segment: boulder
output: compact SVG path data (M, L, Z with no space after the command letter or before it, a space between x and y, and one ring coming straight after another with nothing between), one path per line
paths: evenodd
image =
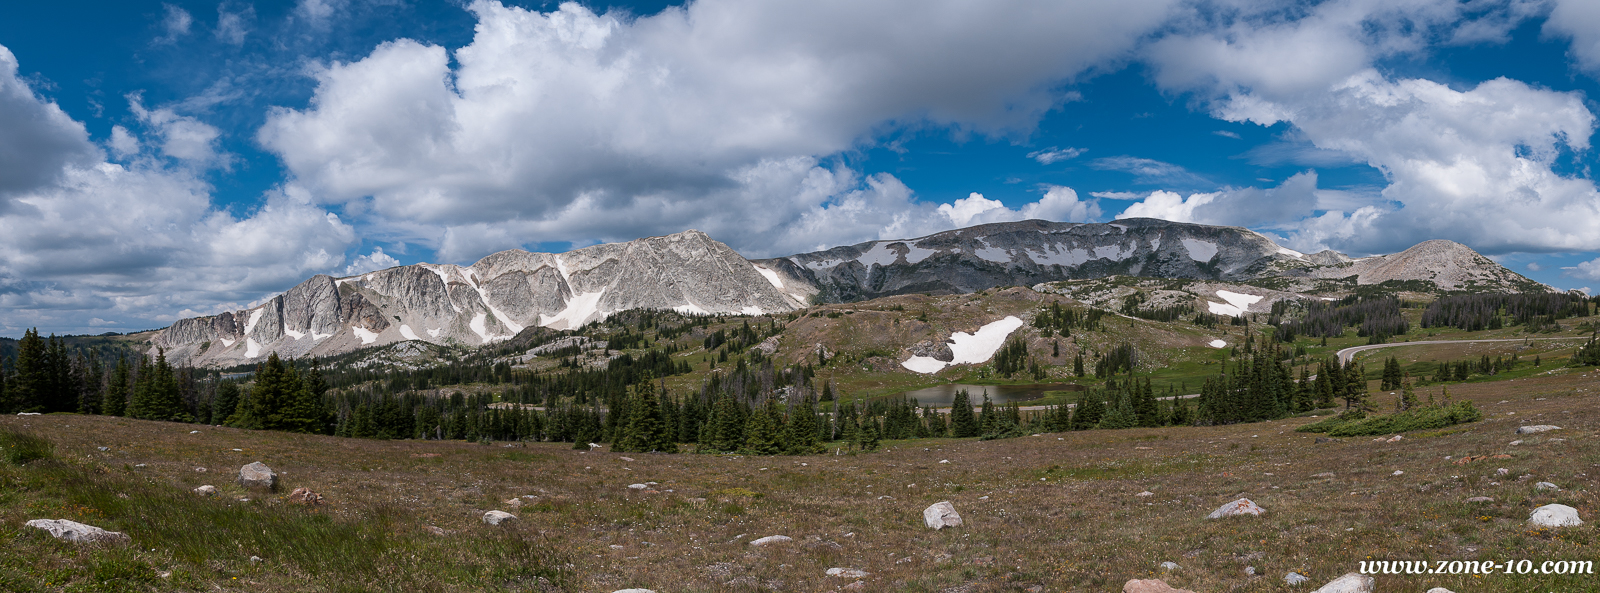
M1425 593L1455 593L1448 589L1441 587L1435 587L1430 589Z
M871 573L858 569L848 568L831 568L826 571L826 575L832 577L839 577L851 579L859 579L870 575Z
M323 497L307 488L302 487L294 489L287 498L288 502L312 506L323 504Z
M641 483L635 483L628 486L629 489L638 490L643 490L649 487L648 485Z
M521 498L513 498L505 501L502 503L508 506L515 508L520 508L524 503Z
M516 516L503 511L493 510L485 513L482 518L483 522L490 525L499 525L505 522L518 520Z
M119 532L112 532L96 527L64 519L37 519L26 522L25 526L47 531L55 538L71 542L86 543L104 543L125 544L131 542L131 538L126 534Z
M1246 515L1259 516L1265 511L1248 498L1241 498L1221 506L1206 517L1208 519L1215 519L1236 516Z
M781 535L772 535L752 540L748 545L759 547L792 542L792 538Z
M275 489L277 484L277 475L272 469L258 461L244 466L240 470L238 480L239 484L247 488L256 488Z
M1287 585L1293 586L1297 586L1306 582L1310 581L1310 578L1295 572L1290 572L1285 575L1284 580Z
M1561 427L1550 425L1533 425L1529 426L1523 426L1516 429L1515 434L1523 435L1528 434L1532 434L1561 429Z
M1557 491L1561 490L1559 486L1549 482L1539 482L1535 484L1536 489L1541 490Z
M1352 572L1344 575L1324 585L1311 593L1373 593L1375 589L1375 581L1373 577Z
M1557 504L1551 504L1536 508L1530 515L1529 523L1539 527L1561 527L1582 525L1583 521L1579 517L1576 509L1567 505Z
M937 530L947 527L961 526L964 522L950 501L941 501L926 508L923 513L925 522L928 527Z
M205 496L215 496L218 492L215 486L211 485L203 485L194 489L193 492L198 495Z
M1194 593L1193 591L1182 589L1177 589L1171 586L1159 579L1134 579L1126 582L1123 588L1123 593Z

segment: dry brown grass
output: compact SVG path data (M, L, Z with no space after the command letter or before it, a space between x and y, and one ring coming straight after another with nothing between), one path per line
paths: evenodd
M851 582L823 575L831 567L863 568L868 591L1117 591L1126 579L1156 577L1195 591L1277 591L1287 571L1310 575L1316 585L1357 569L1361 559L1593 559L1593 524L1556 531L1528 529L1525 520L1532 507L1557 501L1578 508L1586 521L1598 520L1592 482L1600 456L1595 392L1600 370L1452 387L1452 396L1475 400L1488 416L1482 422L1384 444L1361 437L1316 444L1316 436L1292 432L1309 418L1222 427L1079 432L990 442L937 440L888 443L886 451L855 456L747 457L590 453L548 443L485 446L455 442L367 441L202 427L91 416L0 417L0 427L47 435L65 464L115 473L181 493L207 482L225 491L213 504L228 505L247 494L229 483L239 466L260 459L280 472L284 491L258 504L265 512L325 513L337 522L381 523L397 537L420 538L403 549L430 557L383 569L402 573L450 562L484 561L468 552L508 529L550 548L569 564L567 590L607 592L632 586L667 591L831 591ZM34 563L56 567L38 574L65 581L38 590L87 590L106 553L159 570L183 571L174 588L201 590L529 590L526 580L449 581L411 573L392 581L327 583L303 563L275 558L253 567L246 549L222 549L196 563L159 548L146 553L136 519L68 505L47 489L0 491L0 521ZM1419 591L1442 585L1455 591L1600 591L1600 577L1487 576L1379 577L1379 591ZM136 544L132 551L78 551L20 530L22 521L42 516L69 518L129 532ZM934 533L922 526L921 509L940 500L952 500L967 525ZM1207 512L1242 495L1268 509L1263 517L1206 521ZM329 502L315 511L290 507L276 498L301 485L323 494ZM499 531L481 524L480 515L491 508L512 511L521 521ZM1536 423L1564 427L1511 446L1515 426ZM757 549L746 542L775 533L795 538L791 544ZM1458 465L1445 458L1502 453L1513 457ZM1536 480L1560 484L1562 492L1535 491ZM4 469L14 485L32 466ZM420 535L427 524L455 532L446 536ZM1183 567L1165 575L1156 566L1164 560ZM514 509L502 501L526 495L527 505ZM1486 505L1463 502L1479 494L1496 498ZM656 481L650 492L627 489L627 485ZM1266 576L1245 577L1246 565Z

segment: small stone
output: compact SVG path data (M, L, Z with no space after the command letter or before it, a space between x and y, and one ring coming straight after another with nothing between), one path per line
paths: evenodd
M497 526L505 522L518 520L516 516L503 511L493 510L485 513L482 518L484 523Z
M203 485L194 489L193 492L201 496L211 496L216 495L218 491L213 485Z
M1441 587L1435 587L1430 589L1425 593L1455 593L1448 589Z
M522 498L513 498L505 501L502 503L508 506L515 508L520 508L524 504Z
M950 501L941 501L926 508L923 513L925 524L930 528L937 530L947 527L961 526L964 522Z
M109 451L109 447L101 446L96 448L100 451L103 452Z
M1552 483L1548 482L1539 482L1535 484L1536 489L1541 490L1555 491L1559 491L1562 489L1560 487Z
M1550 425L1532 425L1528 426L1523 426L1516 429L1515 434L1523 435L1528 434L1532 434L1561 429L1561 427Z
M193 430L195 431L192 431L188 434L198 434L201 432L197 430Z
M205 473L208 471L207 468L203 467L197 467L193 469L197 473Z
M1221 506L1206 517L1208 519L1215 519L1235 516L1246 515L1259 516L1265 511L1248 498L1241 498Z
M612 592L614 593L657 593L654 591L649 589L637 588L631 588L627 589L623 589Z
M851 568L837 568L831 568L826 570L825 575L832 577L838 577L852 579L860 579L868 576L871 574L863 570Z
M1335 478L1335 472L1322 472L1324 473L1315 474L1310 477L1314 478Z
M1390 475L1395 476L1399 476L1404 474L1404 470L1396 470Z
M1373 577L1356 573L1348 573L1318 588L1312 593L1373 593L1375 589L1375 581Z
M1257 575L1257 569L1253 566L1246 566L1244 570L1244 575L1253 577Z
M609 546L609 548L615 550L621 550L626 548L622 545L613 544Z
M147 464L143 463L138 464L134 465L135 468L143 468L147 467Z
M1494 498L1483 496L1477 496L1475 497L1467 498L1465 502L1481 503L1494 502Z
M1551 504L1536 508L1531 514L1529 521L1533 525L1541 527L1561 527L1582 525L1583 521L1579 517L1576 509L1567 505L1557 504Z
M422 528L435 536L445 536L455 533L451 530L446 530L436 526L430 525L426 525Z
M643 490L649 487L648 485L641 483L637 483L635 484L631 484L627 487L630 489L639 490Z
M1137 497L1146 497L1153 496L1153 493L1149 491L1143 491L1135 495Z
M1134 579L1126 582L1123 588L1123 593L1194 593L1193 591L1182 589L1177 589L1172 587L1160 579Z
M1520 440L1514 440L1509 443L1510 446L1517 446L1522 445L1523 441L1519 439Z
M242 467L239 472L238 483L247 488L256 488L275 489L277 484L277 475L271 468L260 462L256 461Z
M84 543L103 543L124 544L131 542L131 538L124 533L107 531L101 528L80 523L65 519L37 519L25 522L25 526L48 531L53 537L66 541Z
M1285 575L1284 580L1287 585L1292 586L1297 586L1306 582L1310 581L1310 578L1295 572L1290 572Z
M1392 443L1401 441L1404 437L1401 435L1396 435L1386 440L1386 442Z
M1506 468L1496 468L1496 475L1504 476L1509 474L1509 470Z
M938 462L938 463L943 464L947 464L951 462L947 459L943 459Z
M864 590L866 587L866 582L858 580L853 582L842 587L843 590L855 591Z
M1163 561L1159 566L1162 570L1169 571L1176 570L1181 568L1181 566L1173 562L1169 561Z
M249 560L252 563L259 563L263 562L263 559L258 556L256 556L252 555Z
M772 535L752 540L748 545L759 547L763 547L772 545L788 543L794 541L790 537L782 535Z
M618 458L621 459L619 460L626 462L632 462L636 460L634 459L629 457L623 456Z

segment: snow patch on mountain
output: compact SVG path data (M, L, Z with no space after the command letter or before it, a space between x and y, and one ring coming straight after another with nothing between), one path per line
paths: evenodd
M758 316L764 314L761 308L756 306L746 306L741 309L741 313L748 315L754 315Z
M264 308L258 308L252 312L246 324L244 332L247 335L251 333L264 312Z
M1185 238L1180 241L1189 253L1191 259L1198 262L1208 262L1215 256L1219 249L1215 243L1196 239Z
M1213 314L1227 315L1235 317L1239 317L1248 311L1249 306L1263 299L1263 297L1254 295L1242 294L1224 290L1217 290L1217 295L1225 300L1227 304L1207 301L1208 310Z
M600 291L589 293L582 293L572 297L561 312L552 317L540 315L541 321L539 325L556 329L576 329L589 321L599 313L599 301L606 291L603 287Z
M782 292L785 288L783 283L777 272L761 266L754 266L757 272L763 276L776 288Z
M436 338L442 333L442 328L430 328L425 330L431 337Z
M408 340L420 340L419 336L409 327L409 325L402 324L399 328L400 333L402 337ZM480 319L482 316L480 313Z
M907 243L908 251L906 255L906 259L908 263L913 264L920 262L933 255L940 252L937 250L918 247Z
M950 349L954 356L951 362L947 363L930 357L914 356L902 363L903 367L918 373L929 374L954 364L974 364L986 362L1003 346L1006 339L1010 334L1024 325L1021 319L1014 316L1007 316L1006 318L987 324L974 333L956 332L950 336Z
M874 265L882 266L895 263L899 255L889 248L887 241L874 244L873 248L862 254L856 259L864 266L870 267Z
M1091 260L1090 253L1083 249L1071 249L1061 250L1059 245L1050 245L1050 253L1030 251L1026 252L1035 263L1043 265L1060 265L1070 267L1078 266Z
M260 345L251 338L246 338L246 349L245 356L248 358L253 358L259 355L260 351Z
M1001 248L996 248L985 245L983 248L974 250L975 255L984 260L999 263L1007 263L1011 261L1010 253L1006 250Z
M352 330L362 342L362 344L370 344L376 341L378 337L378 334L361 327L353 327Z
M284 333L291 338L295 340L299 340L300 338L304 337L305 334L301 332L286 328L285 327Z

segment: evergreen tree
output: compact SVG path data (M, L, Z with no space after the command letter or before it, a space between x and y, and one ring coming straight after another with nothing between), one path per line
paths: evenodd
M776 413L775 402L768 400L767 410L752 412L744 428L745 440L743 450L753 455L775 455L782 452L783 447L779 440L781 428L774 420Z
M1098 428L1107 429L1116 429L1131 428L1138 425L1138 417L1131 401L1133 394L1127 390L1111 389L1113 400L1104 417L1100 420Z
M186 422L192 421L192 417L187 411L179 391L179 386L173 369L167 361L163 349L158 349L158 355L155 364L150 367L150 378L146 381L141 381L146 389L141 401L140 418L155 420Z
M793 455L813 454L820 450L818 423L815 408L810 396L802 397L801 402L791 407L789 420L786 424L786 430L784 438L785 453Z
M1169 424L1175 426L1185 426L1190 425L1194 422L1189 405L1184 398L1179 397L1175 397L1172 402L1171 412L1169 415Z
M950 436L956 438L966 438L981 436L979 424L974 416L968 393L965 389L957 391L952 402L950 417Z
M995 431L996 425L998 420L995 415L992 401L986 390L983 392L983 402L981 406L979 418L979 424L980 434L989 434Z
M1417 406L1418 400L1412 383L1408 377L1403 377L1401 383L1402 394L1397 400L1397 407L1399 411L1407 411Z
M10 401L5 413L10 414L25 412L46 412L46 391L48 387L48 370L46 366L47 347L35 328L25 331L24 337L18 342L15 369L8 386L7 394Z
M79 376L74 380L79 384L80 398L78 408L81 413L88 414L104 414L103 369L97 351L86 357L81 350L78 354L76 368Z
M1076 355L1074 361L1074 375L1081 378L1085 376L1084 359L1081 350Z
M1136 383L1134 387L1130 388L1130 395L1136 392L1137 396L1133 398L1133 406L1137 421L1137 425L1143 427L1158 427L1164 424L1161 414L1153 393L1153 389L1148 378L1145 378L1141 384Z
M129 392L130 369L126 357L119 357L117 362L111 374L106 387L103 405L103 414L111 416L124 416Z
M1072 417L1073 430L1085 430L1095 428L1104 416L1106 407L1101 392L1095 389L1090 389L1082 392L1075 412Z
M216 394L212 401L211 415L214 423L220 423L233 414L238 405L240 397L240 390L238 384L233 381L223 381L218 385Z
M743 421L739 412L739 406L734 400L731 394L724 392L717 399L709 426L712 436L710 443L710 449L714 451L730 452L739 450L745 442L744 436Z

